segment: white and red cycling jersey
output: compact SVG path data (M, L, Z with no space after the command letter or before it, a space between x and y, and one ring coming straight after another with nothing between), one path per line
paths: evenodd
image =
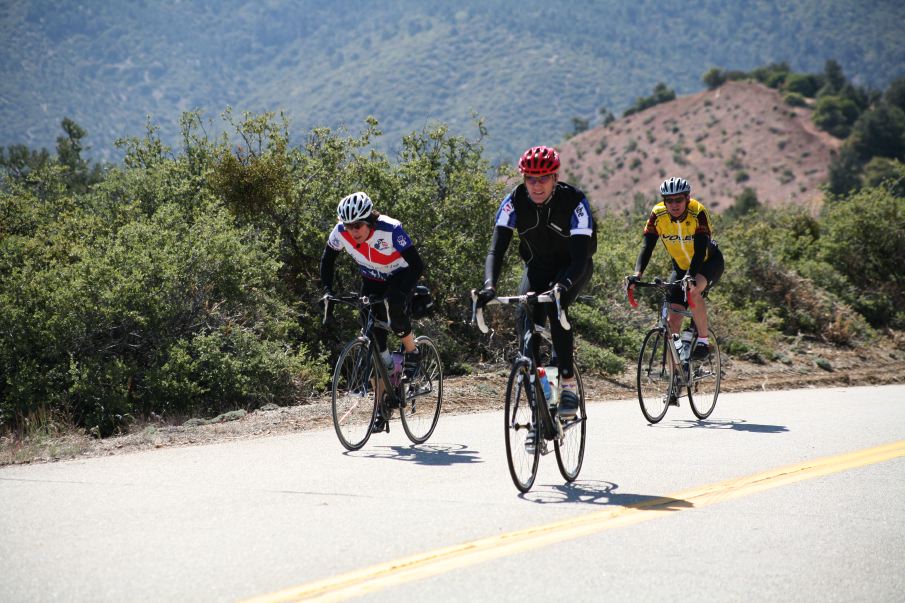
M356 244L353 238L345 229L342 223L337 223L329 235L327 243L328 247L337 251L345 250L358 264L363 277L377 281L385 282L393 275L407 268L409 264L402 256L402 252L411 247L413 243L410 237L403 229L399 221L380 214L370 235L363 243Z

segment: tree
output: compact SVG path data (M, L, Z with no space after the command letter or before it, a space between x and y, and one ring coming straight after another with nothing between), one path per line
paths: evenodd
M572 132L566 137L570 138L588 130L591 122L587 119L576 116L572 118Z
M729 219L735 219L747 214L757 211L762 206L758 199L756 191L750 187L745 187L741 194L738 196L732 206L725 211L724 216Z
M601 106L598 110L598 114L600 119L600 123L602 126L606 126L615 121L615 116L607 107Z
M784 87L788 92L797 93L805 97L812 98L816 95L820 87L821 81L819 76L811 74L791 73L785 77Z
M838 62L833 59L826 60L824 71L824 86L820 92L820 96L837 94L845 85L847 82L842 69Z
M842 145L838 152L831 160L828 177L828 187L830 192L838 195L845 194L860 188L861 162L857 152L851 144L846 143Z
M890 193L899 198L905 198L905 165L900 161L883 157L873 157L864 167L863 183L864 187L879 187L888 189Z
M852 130L852 142L861 159L865 161L872 157L878 156L896 159L905 159L905 111L895 106L881 103L877 107L862 114L855 124Z
M905 112L905 77L901 77L894 80L887 88L883 96L884 101L891 106L897 107Z
M57 137L57 160L59 164L67 168L66 182L69 189L76 192L84 192L88 190L89 186L100 181L102 169L98 164L91 166L89 162L82 157L83 145L82 140L87 134L83 127L67 117L62 120L61 125L65 135Z
M820 96L817 101L812 119L818 127L839 138L846 138L851 131L851 127L857 119L860 113L857 106L849 99L837 96Z
M0 146L0 166L7 176L13 179L20 180L24 179L27 175L47 165L50 161L50 154L45 148L38 151L30 149L25 145L12 145L6 148Z
M720 68L713 67L706 72L702 77L703 83L711 90L717 88L725 83L726 79L725 73Z

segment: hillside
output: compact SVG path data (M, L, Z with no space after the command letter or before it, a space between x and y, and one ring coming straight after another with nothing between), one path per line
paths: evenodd
M360 128L369 114L377 118L385 135L376 142L388 150L397 147L402 136L437 120L449 124L455 132L474 137L473 114L485 118L488 134L484 141L491 159L511 162L525 148L540 141L557 142L571 130L574 116L594 121L601 106L618 113L661 80L682 96L702 90L701 76L712 66L742 70L786 60L795 71L820 72L828 59L835 59L855 84L879 88L905 73L905 38L901 34L905 3L853 3L848 0L799 0L784 2L645 0L571 1L558 5L540 0L459 1L453 4L400 0L387 2L290 0L164 0L145 2L24 0L0 5L0 145L53 146L63 117L70 117L87 130L91 157L113 158L116 137L142 135L149 115L166 143L177 146L180 112L200 108L215 122L208 130L218 130L218 115L229 105L239 112L283 111L292 122L292 134L300 139L315 126Z
M811 120L811 108L787 106L778 91L755 82L739 81L725 84L716 89L678 98L587 131L562 144L565 179L581 186L597 209L634 209L636 195L643 195L642 206L646 208L664 178L675 175L687 178L692 184L694 196L718 213L729 207L746 186L753 188L764 205L791 203L813 206L821 200L820 185L825 182L832 152L839 147L840 141L817 129Z

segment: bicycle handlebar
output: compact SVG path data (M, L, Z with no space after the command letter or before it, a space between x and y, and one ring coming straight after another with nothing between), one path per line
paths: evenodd
M355 294L351 294L343 296L339 296L328 294L324 294L319 301L324 303L324 315L322 320L322 324L326 324L331 304L335 302L344 304L359 308L376 305L385 302L385 298L381 297L376 297L362 296Z
M484 305L501 304L520 304L529 302L548 303L556 303L557 318L561 325L566 330L571 330L571 325L561 304L560 299L560 291L556 288L544 293L538 293L530 292L524 295L496 297L488 302ZM476 323L480 331L484 333L490 332L483 318L483 306L479 307L477 303L478 297L476 288L471 290L472 306L472 324Z
M678 281L670 282L665 281L657 277L651 282L647 282L639 281L628 285L626 289L627 296L631 307L638 308L638 302L634 299L633 291L635 287L646 288L646 287L657 288L665 292L670 287L677 284L682 287L684 299L688 304L689 308L694 308L695 305L688 296L688 286L693 280L689 274Z

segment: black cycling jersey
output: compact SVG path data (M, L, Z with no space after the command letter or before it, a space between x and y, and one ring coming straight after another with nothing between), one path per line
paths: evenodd
M559 182L549 200L539 205L530 200L525 184L518 185L502 202L496 216L494 235L485 266L485 285L496 286L503 258L511 240L513 231L518 232L520 256L528 268L534 271L558 273L565 269L564 284L570 285L586 268L587 262L596 250L596 224L592 217L589 204L583 192L568 184Z

